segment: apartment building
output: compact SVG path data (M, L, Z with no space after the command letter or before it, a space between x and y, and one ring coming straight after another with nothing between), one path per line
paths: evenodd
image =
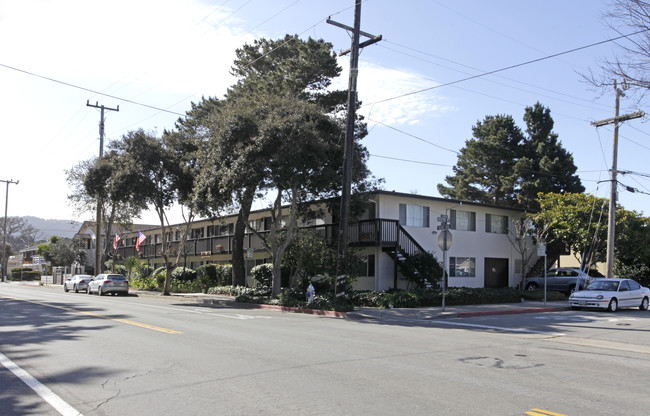
M429 251L442 263L443 254L438 244L439 219L446 215L454 241L448 251L449 286L480 287L499 287L516 286L520 281L521 255L508 237L513 219L524 215L522 211L489 205L397 192L379 191L371 195L365 214L360 218L351 220L349 227L349 244L358 248L365 261L365 267L355 284L355 289L382 290L407 287L399 271L398 263L418 251ZM196 221L191 227L189 238L181 253L180 266L195 268L208 263L226 264L231 262L235 215ZM117 263L131 256L137 256L153 267L163 266L163 259L160 254L163 238L160 227L149 227L122 234L117 248L113 254ZM245 241L245 252L247 271L259 264L270 262L271 255L258 235L247 229ZM337 243L338 225L329 213L301 224L301 227L309 228L333 245ZM260 233L268 232L270 223L270 211L258 210L251 213L249 220L251 227ZM183 224L172 225L168 237L172 242L172 254L178 254ZM527 263L527 267L535 263L537 259L532 240L527 242L532 256ZM139 232L147 238L136 249ZM324 206L321 200L313 206Z

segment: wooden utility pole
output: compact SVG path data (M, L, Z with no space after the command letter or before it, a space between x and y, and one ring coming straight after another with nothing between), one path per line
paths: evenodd
M354 28L335 22L328 18L326 22L352 32L352 44L351 49L341 52L341 56L351 52L347 110L347 120L344 152L342 190L339 218L338 245L337 272L337 278L335 282L335 292L336 296L344 294L344 280L347 270L348 233L350 210L353 153L354 129L356 116L357 96L358 61L359 49L377 42L381 40L381 36L374 36L360 31L361 9L361 0L355 0ZM370 39L360 44L359 42L361 33Z
M101 209L102 205L102 201L99 195L97 199L96 224L95 251L95 275L100 274L102 270L101 263L101 258L102 258L100 249L101 247L101 223L102 213ZM100 142L99 149L99 159L103 158L103 146L104 138L105 110L112 111L119 111L119 105L115 109L106 107L97 103L95 105L91 105L87 99L87 106L95 108L99 108L101 112L99 128L99 138ZM110 230L106 230L107 234Z
M615 99L615 116L607 119L593 122L591 124L598 127L610 124L614 124L613 148L610 187L607 248L606 259L606 278L613 278L614 252L615 230L615 217L617 197L617 172L618 135L619 123L623 121L639 118L644 116L644 112L640 111L633 113L619 116L620 102L620 97L625 95L624 91L617 87L617 83L614 79ZM624 81L622 89L627 89L627 85Z
M5 214L4 219L3 235L2 258L1 270L2 272L2 281L6 283L7 273L7 267L6 246L7 224L8 197L9 184L18 184L20 181L6 180L0 180L0 182L5 182L6 184Z

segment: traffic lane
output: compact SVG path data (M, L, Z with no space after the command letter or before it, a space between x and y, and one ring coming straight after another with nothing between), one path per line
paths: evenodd
M113 374L90 376L66 393L65 397L82 397L75 403L80 411L98 414L214 414L219 411L231 414L284 414L288 412L318 414L344 413L351 414L430 414L433 408L438 415L483 414L488 407L496 414L523 414L527 409L542 408L569 414L594 414L595 408L580 409L573 397L586 397L581 387L602 376L600 369L592 368L576 374L576 364L582 366L591 359L576 360L574 353L548 348L541 351L535 340L505 337L500 333L477 331L472 332L417 326L367 325L352 321L273 311L244 311L241 317L229 316L217 308L181 307L160 304L158 308L144 307L131 299L89 297L90 301L104 308L110 305L129 318L148 322L154 315L162 320L155 323L172 327L184 322L182 334L166 334L114 321L105 321L105 328L89 334L93 339L101 336L105 354L94 354L92 364L86 370L114 370ZM613 381L606 380L594 389L597 395L615 389ZM622 388L635 393L641 387L633 377ZM78 339L64 340L69 346L85 341L84 328ZM57 355L63 346L50 342L47 350ZM571 380L577 384L568 389L558 384L559 379ZM539 390L554 393L548 398L538 397ZM98 324L96 318L84 317L83 323ZM599 405L598 410L613 410L607 405ZM114 361L119 354L125 356L124 361ZM54 325L40 325L45 332ZM603 362L604 372L613 368ZM252 392L247 400L242 392ZM50 361L60 363L55 356ZM638 410L633 404L629 409Z
M505 334L524 335L530 337L536 337L557 343L584 347L605 349L613 351L645 354L650 356L650 314L645 311L625 310L615 314L595 311L565 311L550 313L514 315L483 316L479 317L444 320L427 320L429 325L441 328L445 327L465 330L491 332Z
M0 307L10 319L5 319L0 327L0 351L28 373L40 381L66 402L83 413L96 411L121 393L114 380L130 379L148 373L150 369L140 365L139 354L151 354L155 349L155 345L163 342L160 337L138 335L144 332L165 336L169 334L128 323L124 318L133 316L124 312L117 313L104 307L103 298L97 298L99 305L70 305L52 301L50 294L38 297L33 294L30 300L8 299L3 292L0 296ZM113 414L131 414L128 410L118 407ZM148 351L139 352L140 347ZM91 299L85 302L93 303Z
M54 409L21 380L4 366L0 364L0 414L5 415L31 415L58 416L61 414Z

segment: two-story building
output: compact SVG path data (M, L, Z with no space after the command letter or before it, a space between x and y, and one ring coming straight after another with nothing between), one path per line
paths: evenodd
M439 219L446 214L454 241L448 251L449 286L470 287L499 287L516 286L521 280L521 255L511 241L508 234L513 218L524 215L523 211L490 205L386 191L379 191L372 194L365 214L357 220L351 220L349 227L349 244L358 248L367 262L365 269L355 283L356 289L381 290L406 287L406 283L400 276L398 263L418 251L432 252L441 263L443 254L438 244ZM188 241L182 251L180 265L194 269L208 263L231 264L234 227L237 216L231 215L215 219L199 220L192 225ZM131 256L137 256L155 268L164 265L160 252L163 237L159 226L145 229L138 229L122 235L114 257L118 263ZM247 271L259 264L270 262L270 253L252 230L247 230L245 244ZM329 213L299 225L312 229L333 245L337 242L338 224ZM270 215L269 210L258 210L251 213L249 220L251 226L261 233L269 231ZM183 224L172 226L168 237L172 242L172 254L178 254ZM530 267L537 259L532 241L528 241L532 256L525 266ZM137 232L141 232L147 237L136 250Z

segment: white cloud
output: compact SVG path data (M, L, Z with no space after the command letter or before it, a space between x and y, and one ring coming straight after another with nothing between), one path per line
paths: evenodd
M366 62L360 62L357 86L359 97L363 105L358 112L373 120L390 125L414 125L419 123L424 119L439 117L449 112L458 111L453 105L449 104L446 97L438 95L433 91L415 94L383 102L379 102L387 99L399 96L436 85L430 81L426 81L421 76L394 69L379 66ZM344 68L341 77L336 81L334 88L347 89L349 63L340 59L340 65Z

